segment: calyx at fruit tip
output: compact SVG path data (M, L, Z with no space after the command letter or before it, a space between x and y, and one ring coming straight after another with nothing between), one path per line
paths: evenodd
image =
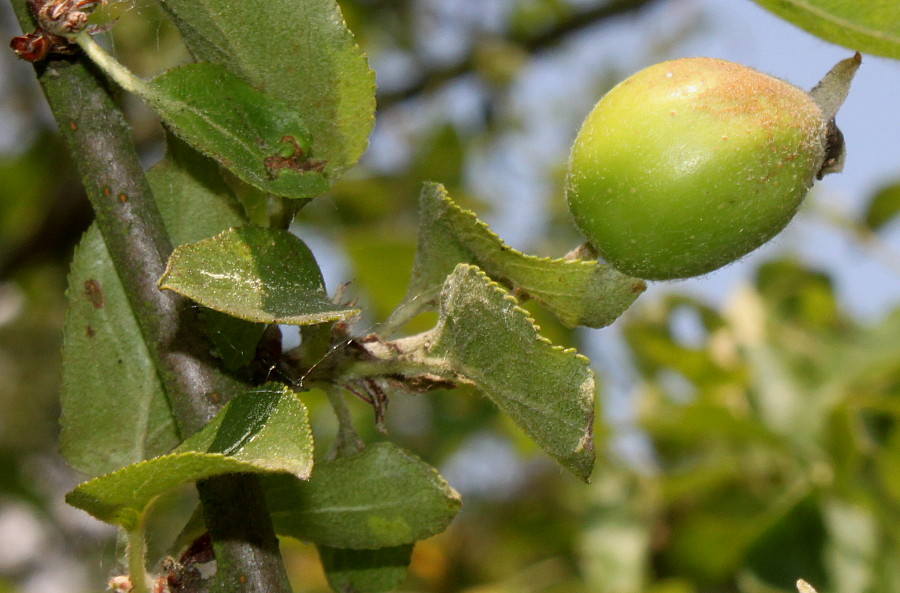
M809 93L813 100L820 108L826 121L834 118L848 95L852 80L861 63L861 55L858 51L854 56L838 62Z
M823 113L823 118L827 121L826 150L826 155L822 165L816 176L819 180L826 174L840 172L843 168L846 153L843 136L835 121L835 116L848 95L852 80L861 63L861 55L858 51L854 56L838 62L809 93L814 102L819 106Z

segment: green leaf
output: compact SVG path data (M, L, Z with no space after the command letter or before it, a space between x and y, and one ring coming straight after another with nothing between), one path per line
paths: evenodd
M595 381L588 359L576 353L553 345L539 334L538 329L512 296L473 265L460 264L446 281L441 297L438 323L434 330L433 342L428 351L431 356L444 359L459 373L469 379L535 441L538 445L581 479L588 481L593 467L594 454L592 435L594 412Z
M247 223L242 207L222 177L220 168L215 162L197 152L170 133L167 137L166 157L151 169L147 176L172 243L176 246L205 239L232 227ZM247 365L256 354L256 346L265 330L266 325L252 323L210 310L202 310L202 316L207 335L215 346L216 353L227 369L238 369Z
M311 148L311 138L309 130L295 110L273 96L256 90L223 66L206 63L194 63L174 68L152 79L140 93L149 102L172 131L195 148L223 165L244 181L266 192L290 198L310 198L322 193L328 185L321 171L325 164Z
M226 229L247 223L242 207L222 177L220 168L214 161L202 155L170 133L166 135L166 156L149 170L147 177L153 191L155 200L173 245L177 246L186 243L198 241L216 234Z
M510 284L516 292L532 298L550 310L567 326L604 327L622 314L646 288L643 281L623 274L604 264L592 261L540 258L519 253L508 246L471 212L461 209L453 203L443 186L436 184L425 184L420 201L420 236L412 278L406 297L408 303L436 298L442 284L458 263L476 264L493 278Z
M870 199L865 215L865 222L868 227L875 231L879 231L892 222L900 212L900 183L896 183L882 188Z
M248 321L302 325L315 324L346 319L357 314L358 310L336 305L328 299L320 271L311 252L300 239L286 231L249 226L227 230L214 237L176 249L160 282L160 288L175 291L207 307Z
M174 488L213 476L231 473L255 473L284 472L301 479L308 478L312 468L312 438L306 409L294 392L280 384L267 384L244 393L225 405L207 426L184 442L170 454L131 465L81 484L65 497L68 503L89 513L98 519L132 529L150 504L160 495Z
M76 252L70 272L68 292L70 307L64 330L61 436L61 452L73 467L91 476L106 473L125 465L169 452L179 441L163 387L158 378L138 324L98 230L94 226L83 238ZM166 157L148 172L147 177L173 244L199 240L244 222L240 207L221 178L218 166L175 138L169 136ZM260 328L250 325L251 332L236 340L233 336L242 329L248 331L247 322L229 318L208 331L220 354L227 354L236 365L240 356L253 355Z
M177 25L187 46L197 59L219 64L288 105L308 127L312 137L312 155L326 162L326 175L333 179L356 162L364 151L374 122L375 94L374 73L369 69L364 55L356 45L334 0L269 0L251 3L228 0L164 0L163 4Z
M895 0L870 0L863 2L848 2L844 0L755 0L758 4L791 23L821 38L857 51L893 58L900 59L900 4Z
M268 504L277 533L325 546L346 549L375 549L400 546L437 534L444 530L459 509L461 503L458 495L433 468L411 454L389 443L377 443L354 455L317 465L310 480L305 482L285 476L269 476L264 479Z
M180 441L171 415L165 393L131 307L99 231L95 224L83 237L75 253L70 273L67 294L70 305L64 328L60 452L74 468L89 475L99 475L128 464L169 451Z
M345 593L385 593L394 590L402 584L406 578L413 548L412 544L372 550L356 550L332 548L325 546L319 546L319 555L329 583L333 591Z
M258 345L268 326L262 323L254 323L209 309L201 309L202 322L207 334L214 346L214 355L222 361L222 365L226 370L235 371L245 368L256 358Z

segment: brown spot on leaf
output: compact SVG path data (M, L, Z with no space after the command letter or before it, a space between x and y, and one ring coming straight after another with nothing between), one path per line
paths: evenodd
M86 335L89 339L94 337L96 332L95 331L89 324L86 328Z
M101 287L98 281L94 279L89 279L84 282L84 289L85 295L95 309L100 309L104 307L104 299Z
M120 193L118 196L119 201L123 204L125 204L127 202L128 198L126 194L124 193Z
M273 179L279 175L282 170L289 169L301 172L313 171L322 173L326 165L326 161L306 158L303 150L299 145L293 136L287 135L281 138L280 142L284 143L288 143L294 147L291 156L273 155L268 157L263 161L269 176Z

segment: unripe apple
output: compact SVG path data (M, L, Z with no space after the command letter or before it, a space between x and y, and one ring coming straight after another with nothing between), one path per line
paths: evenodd
M598 102L579 131L570 156L566 193L573 218L592 246L607 262L629 275L649 279L671 279L701 275L728 264L767 242L788 224L817 176L840 169L843 159L841 136L832 120L859 62L858 55L837 65L819 86L840 77L840 85L815 97L792 85L739 64L711 58L687 58L660 63L638 72L615 87ZM843 63L842 76L832 76Z

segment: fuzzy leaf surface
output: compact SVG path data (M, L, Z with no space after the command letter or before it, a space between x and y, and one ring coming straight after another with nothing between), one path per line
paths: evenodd
M148 180L173 244L177 246L211 237L229 228L242 225L247 222L243 209L230 188L223 180L219 166L213 161L170 134L167 138L167 156L149 171ZM210 310L203 310L202 315L206 333L215 346L216 354L228 369L238 369L249 363L256 353L256 346L265 329L265 325L253 323Z
M374 75L348 29L335 0L267 0L263 2L248 2L237 0L164 0L163 5L172 16L187 46L198 60L219 64L289 106L306 125L312 137L311 157L326 162L325 172L331 180L354 164L364 151L374 122L375 92Z
M68 296L70 305L64 328L62 405L60 446L62 454L73 467L91 476L107 473L125 465L169 452L179 442L164 390L159 380L137 321L98 229L94 226L85 234L76 250L69 276ZM146 174L170 237L174 245L207 237L244 222L239 205L221 179L218 166L170 136L165 158ZM255 343L252 334L247 340L224 343L221 338L227 334L222 330L214 333L218 348L253 352ZM247 324L231 318L227 326L233 329L235 322Z
M311 136L308 128L294 109L272 96L255 89L223 66L209 63L193 63L174 68L150 80L144 97L173 132L201 152L217 161L244 181L266 192L289 198L311 198L323 192L328 186L320 170L322 164L310 157Z
M205 306L238 318L256 322L307 325L345 319L357 314L358 310L333 304L327 297L321 273L312 254L303 241L286 231L249 225L231 229L211 238L176 249L160 282L160 288L175 291Z
M279 534L333 548L370 550L406 545L442 532L460 508L459 496L432 467L411 454L390 443L377 443L356 454L318 465L308 482L285 476L268 476L264 480L267 501L276 530Z
M373 550L354 550L333 548L318 546L319 555L329 584L333 591L360 593L385 593L396 590L406 579L413 548L412 544Z
M460 262L477 265L493 278L538 301L568 326L602 327L608 325L623 313L645 289L644 281L622 274L608 265L593 261L541 258L523 254L509 247L471 212L459 208L450 198L443 186L431 183L424 185L420 200L420 233L412 278L406 297L407 302L436 297L445 279Z
M435 336L428 351L431 356L446 360L457 372L470 380L548 454L581 479L588 481L593 467L594 453L592 432L594 415L595 381L588 359L574 351L555 346L539 334L538 328L510 294L475 266L460 264L446 280L441 297L438 323L433 331Z
M224 230L247 222L242 207L227 184L223 181L219 166L212 160L200 154L182 141L168 134L165 157L150 169L147 175L156 202L172 242L176 246L210 237Z
M166 396L135 316L97 227L93 225L83 237L75 252L69 277L68 297L69 306L64 327L60 449L62 454L73 467L86 474L95 476L171 450L179 441Z
M850 49L896 59L900 59L900 3L896 0L868 0L864 2L849 2L845 0L755 0L758 4L784 19L812 34L836 44L842 45Z
M311 474L313 443L306 409L294 392L279 384L267 384L244 393L228 403L203 429L185 441L170 454L137 463L81 484L65 497L68 503L89 513L100 520L131 529L158 496L174 488L206 478L229 473L287 473L304 480Z

